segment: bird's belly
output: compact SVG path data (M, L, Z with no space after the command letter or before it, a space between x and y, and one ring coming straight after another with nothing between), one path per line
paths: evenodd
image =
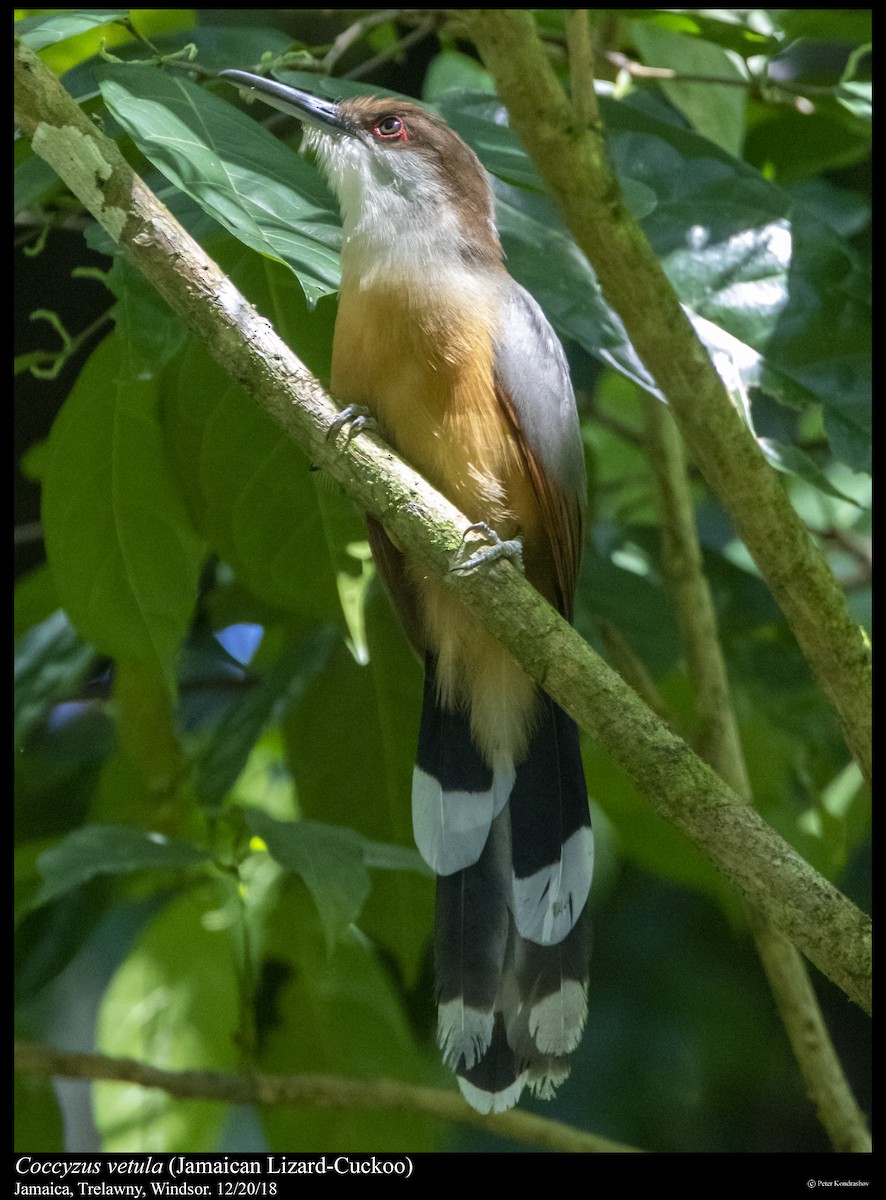
M503 538L522 537L529 567L544 536L538 504L515 433L495 394L492 335L488 324L468 323L450 311L423 319L377 292L369 302L364 294L357 305L343 296L336 323L331 390L337 402L364 404L378 420L381 433L394 449L473 522L485 521ZM502 754L520 759L531 723L535 697L531 683L507 651L487 633L441 578L407 558L404 578L385 578L398 605L417 608L425 645L437 658L437 679L444 702L468 707L475 738L490 762Z
M404 458L473 521L485 520L508 537L530 516L526 505L530 503L518 443L494 392L492 333L488 321L469 322L453 308L421 313L382 290L360 294L358 303L343 296L336 325L331 389L338 402L365 404L378 420L382 434Z

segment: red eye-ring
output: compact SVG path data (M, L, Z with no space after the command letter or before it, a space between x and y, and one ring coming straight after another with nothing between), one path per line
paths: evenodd
M399 116L392 115L382 119L374 128L373 132L376 136L390 140L394 139L405 140L409 139L405 124Z

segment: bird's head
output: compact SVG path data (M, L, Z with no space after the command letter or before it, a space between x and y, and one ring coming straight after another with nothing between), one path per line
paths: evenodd
M304 146L314 151L320 166L340 202L346 243L364 254L400 257L413 264L455 256L463 265L498 265L503 256L494 220L494 204L489 181L476 155L444 121L409 101L388 97L358 97L335 103L274 81L232 69L219 74L239 87L253 90L264 102L302 121L305 129Z

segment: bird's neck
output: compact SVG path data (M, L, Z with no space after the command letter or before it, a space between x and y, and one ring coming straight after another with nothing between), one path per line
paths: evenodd
M345 280L368 288L380 280L399 281L408 288L423 289L430 277L438 290L446 279L463 279L465 272L488 275L503 271L501 247L493 218L492 197L486 186L469 189L474 198L472 203L463 203L451 183L415 151L398 153L395 175L392 163L360 153L360 148L319 138L316 142L320 165L339 201L343 225L342 269ZM475 195L485 191L486 200L480 204Z

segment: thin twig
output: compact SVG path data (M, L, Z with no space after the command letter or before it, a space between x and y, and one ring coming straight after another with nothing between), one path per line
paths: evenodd
M426 37L433 32L435 23L433 18L428 18L388 48L341 76L346 79L354 80L370 73Z
M334 74L334 69L339 60L355 42L361 38L367 31L381 24L395 20L402 14L403 10L381 10L370 12L353 23L335 38L330 49L322 61L322 72L330 75Z
M660 81L711 86L724 86L763 91L771 97L792 105L805 116L816 110L808 95L834 96L836 89L831 85L793 85L775 80L756 77L749 78L710 76L702 74L682 73L672 68L648 66L631 59L619 51L599 52L598 57L604 59L637 81Z
M730 77L712 76L701 74L683 73L671 68L649 66L638 62L618 51L604 51L598 55L635 78L670 81L695 84L740 87L747 89L769 87L794 94L832 95L836 91L832 85L793 84L767 78L751 77L746 79L735 76Z

